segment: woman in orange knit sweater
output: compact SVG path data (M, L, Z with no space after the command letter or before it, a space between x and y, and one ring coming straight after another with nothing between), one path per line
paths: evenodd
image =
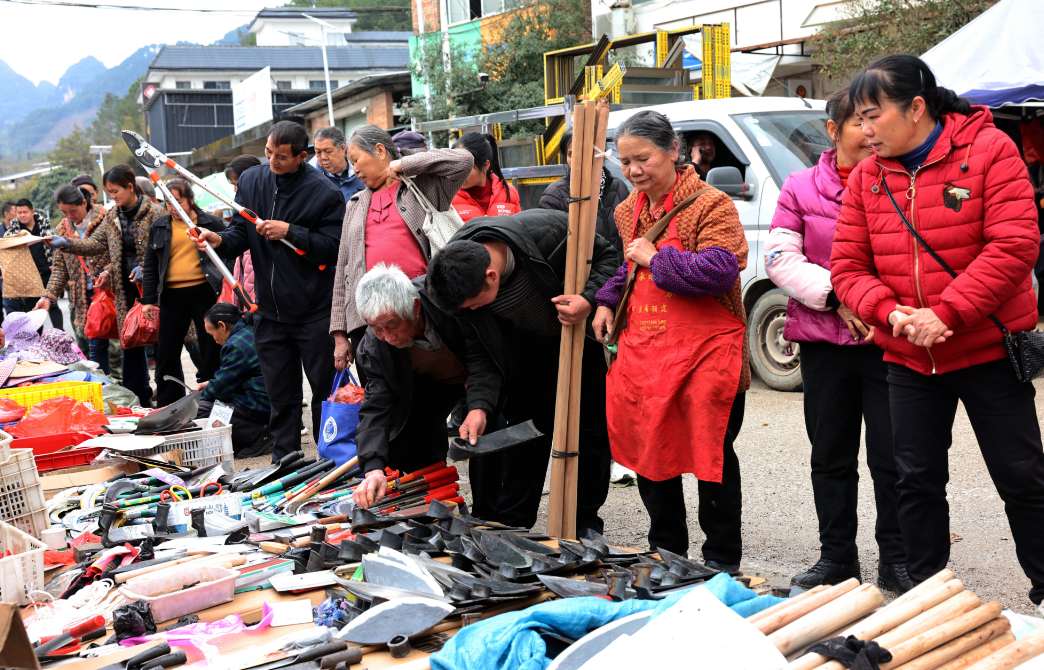
M165 406L184 396L184 387L163 378L168 375L185 381L180 361L182 345L191 322L195 322L203 362L196 374L196 382L210 381L220 364L220 348L204 327L204 315L216 302L222 287L222 275L208 256L197 249L185 224L168 203L168 214L161 217L151 227L143 263L143 302L148 317L159 316L159 338L156 355L157 406ZM186 180L174 179L166 185L185 212L189 213L195 225L214 232L222 232L226 226L222 220L203 211L195 203L191 186Z

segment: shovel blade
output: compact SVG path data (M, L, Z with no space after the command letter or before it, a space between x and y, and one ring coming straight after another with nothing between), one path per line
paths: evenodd
M454 438L451 442L448 453L450 460L460 461L478 457L491 453L495 453L543 436L544 434L537 429L531 419L523 423L490 433L479 438L474 446L459 438Z

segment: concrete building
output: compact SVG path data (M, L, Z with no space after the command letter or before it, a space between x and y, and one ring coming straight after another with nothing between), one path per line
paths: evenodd
M334 125L347 135L355 126L370 124L389 130L397 126L398 105L402 98L410 93L410 71L404 71L368 76L332 91L334 122L329 123L326 95L321 94L286 110L287 114L303 118L303 123L310 134L320 127Z
M287 109L313 98L325 90L322 49L315 47L166 45L157 53L146 74L139 99L145 112L149 141L166 153L190 151L234 135L232 87L265 67L271 67L273 117L277 119L286 116ZM335 90L365 77L390 72L400 72L408 67L407 33L346 33L349 46L327 47L331 84Z
M310 8L288 7L274 7L261 10L248 27L249 32L256 34L256 46L317 46L322 44L323 30L319 24L307 18L304 14L320 19L334 26L337 30L326 29L326 45L331 46L346 46L345 34L351 34L351 28L357 19L357 14L346 8L316 7Z
M771 76L778 80L767 85L762 95L787 95L800 89L806 97L827 98L837 87L814 72L814 61L805 42L822 26L839 19L848 0L827 1L821 0L617 0L611 3L592 0L589 16L593 16L594 33L596 37L608 32L615 41L628 36L705 24L729 23L733 52L781 56ZM422 28L427 27L425 38L441 40L444 32L452 43L463 45L468 50L477 51L489 37L489 27L504 10L504 0L413 0L414 37L410 41L411 57L418 52ZM638 56L653 64L652 46L648 46ZM423 95L422 83L414 81L414 95ZM699 75L694 71L693 80L699 80Z

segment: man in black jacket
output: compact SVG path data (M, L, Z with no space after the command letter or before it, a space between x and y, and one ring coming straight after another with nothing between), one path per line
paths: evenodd
M369 325L357 350L357 366L367 375L366 393L359 412L360 422L356 439L358 459L366 478L353 495L356 504L370 508L386 494L385 466L409 473L446 459L448 447L445 431L446 417L459 400L466 402L467 416L460 428L460 437L473 443L485 432L488 417L495 415L507 367L506 352L499 328L488 310L479 309L466 320L455 318L439 310L431 301L424 288L423 276L411 281L397 266L379 263L362 277L355 291L359 314Z
M223 258L234 259L249 249L255 274L255 299L259 307L254 329L255 343L272 407L271 430L276 439L272 461L301 448L302 384L302 363L313 394L312 410L313 428L321 423L321 398L329 395L335 371L330 362L335 344L329 332L334 275L345 208L342 192L318 171L305 163L308 135L302 126L282 120L271 127L265 151L270 165L242 172L235 201L256 213L259 218L256 226L237 213L224 233L201 232L201 239L208 241ZM284 239L305 254L301 256L284 243Z
M508 378L504 415L511 425L531 419L546 436L503 453L486 456L469 463L475 516L513 526L531 527L535 524L551 449L562 324L583 324L593 312L596 292L613 276L622 261L618 253L604 237L595 235L591 272L582 295L562 295L569 217L563 212L538 208L507 217L481 217L470 220L430 262L425 283L432 301L445 311L454 312L486 306L501 322L516 373ZM605 500L609 484L610 450L605 411L605 362L602 344L594 339L589 326L583 356L577 504L577 530L581 538L599 539L604 524L596 513Z
M596 232L610 242L622 257L623 251L622 240L619 235L614 216L616 207L629 196L629 190L624 180L615 177L603 166L597 214ZM570 172L565 176L549 185L541 196L538 207L542 209L549 209L568 212L570 193ZM571 169L572 147L572 131L568 131L562 138L561 146L565 147L567 164Z

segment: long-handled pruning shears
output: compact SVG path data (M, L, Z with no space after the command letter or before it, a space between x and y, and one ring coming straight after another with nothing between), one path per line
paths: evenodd
M150 178L159 186L158 176L154 169L164 164L225 204L231 207L248 221L256 225L264 222L254 212L230 199L210 186L185 168L181 166L151 145L138 133L128 130L122 130L122 135L125 142L132 152L149 173ZM284 238L279 240L289 247L297 254L311 261L303 251ZM321 271L325 269L326 265L316 263ZM230 282L233 288L237 288L237 284Z

